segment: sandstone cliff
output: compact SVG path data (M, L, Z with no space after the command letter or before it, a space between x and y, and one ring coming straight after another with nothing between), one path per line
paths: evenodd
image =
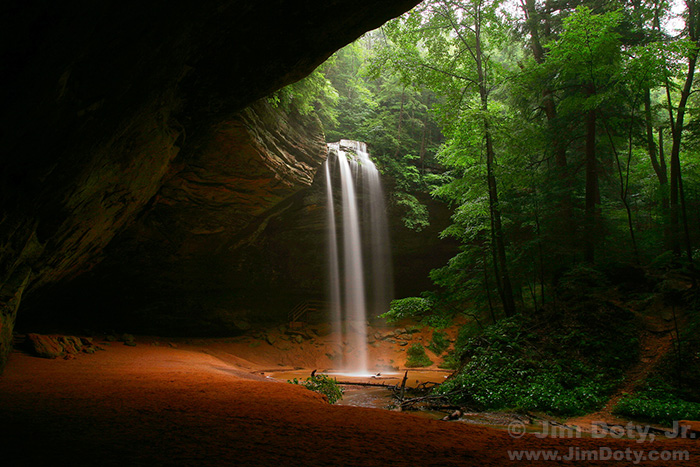
M3 4L0 19L0 101L4 102L0 121L3 170L0 174L0 370L8 353L14 318L20 298L48 283L79 275L96 263L116 233L129 226L160 189L164 180L220 137L232 115L271 92L308 74L334 51L383 22L417 4L417 0L365 1L333 0L254 1L212 0L173 3L164 1L34 2L11 0ZM203 175L192 173L191 179L172 186L173 203Z

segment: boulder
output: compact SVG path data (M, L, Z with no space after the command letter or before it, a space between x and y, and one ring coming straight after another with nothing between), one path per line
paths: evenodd
M267 334L266 332L265 338L266 342L270 345L274 345L277 341L278 339L278 335L272 332L268 332Z
M30 353L38 357L53 359L61 357L65 355L63 347L59 342L58 338L46 335L32 334L28 334L26 342Z
M52 359L69 356L74 356L80 353L85 353L92 354L101 347L96 347L91 339L73 336L53 335L44 335L33 333L27 334L25 346L32 355L39 357Z

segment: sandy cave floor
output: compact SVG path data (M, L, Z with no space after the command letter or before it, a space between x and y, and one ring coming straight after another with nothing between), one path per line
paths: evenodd
M638 465L700 465L700 443L692 440L659 440L637 444L635 440L538 438L531 433L515 439L505 431L487 427L427 419L413 414L327 404L320 396L303 388L261 377L265 365L235 356L225 342L200 340L171 346L139 343L135 348L116 343L93 355L81 355L71 360L45 360L15 351L0 381L1 454L3 466L56 465L88 466L179 465L236 466L242 465L339 466L401 466L602 465L634 465L626 461L592 462L566 461L510 462L508 450L558 449L564 456L572 450L596 450L601 447L622 451L687 450L691 459L684 462L649 461Z

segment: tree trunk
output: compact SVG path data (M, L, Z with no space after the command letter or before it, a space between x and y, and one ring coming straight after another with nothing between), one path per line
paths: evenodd
M661 203L664 214L668 208L668 178L667 169L663 154L663 142L662 129L659 127L659 156L657 159L657 147L654 138L651 113L651 104L650 91L647 87L645 91L645 102L644 100L645 114L646 132L648 152L652 165L660 185L661 195Z
M495 158L491 131L488 116L488 91L486 86L483 65L483 58L480 37L480 12L477 8L477 17L475 23L475 55L481 102L484 118L484 133L486 149L487 179L491 225L492 248L497 278L496 282L506 316L512 316L516 310L512 286L508 269L504 235L498 198L497 184L494 170Z
M686 1L688 12L687 27L690 41L697 46L690 48L688 59L688 69L682 90L674 122L672 111L672 104L670 98L670 84L666 81L666 88L669 114L670 114L673 143L670 158L670 214L671 248L676 257L681 255L681 237L679 225L680 208L685 208L685 203L682 199L682 206L679 206L679 194L682 189L680 157L680 150L687 102L691 92L698 55L698 31L697 10L694 0ZM689 234L686 227L685 230L686 252L692 263ZM685 225L687 222L685 213L683 213Z
M427 112L422 122L423 125L421 137L421 142L419 154L419 160L421 168L421 174L425 174L425 160L427 141L429 137L429 131L428 127L429 123L429 115ZM427 107L429 108L430 104L430 97L428 97Z
M634 146L633 135L634 122L635 116L633 111L631 116L631 120L628 125L629 130L628 133L627 156L624 174L620 156L606 122L604 124L616 162L620 184L620 198L626 211L628 224L628 230L630 234L635 262L639 265L639 253L637 245L631 209L628 199L630 167ZM631 107L636 109L636 102L634 102Z
M484 285L487 297L487 301L489 310L494 325L497 321L494 310L493 303L491 297L490 289L489 280L487 269L487 259L484 254L483 261L484 281Z
M659 187L661 199L661 210L664 228L663 236L664 240L664 244L667 248L671 248L670 233L668 222L669 207L668 190L668 177L667 168L664 156L663 145L663 129L659 127L658 134L659 141L658 146L658 159L657 156L657 147L654 138L651 111L651 102L650 91L647 87L645 91L644 102L646 133L648 152L653 169L659 182Z
M396 151L394 155L395 158L398 158L400 152L401 144L401 137L403 120L404 116L405 94L405 86L402 90L400 111L399 113L397 131L397 144Z
M512 316L515 312L515 304L513 296L513 292L507 265L507 260L505 248L505 242L502 224L500 208L498 202L498 196L496 178L494 172L494 153L488 123L485 123L487 154L487 180L489 196L489 202L492 230L491 228L492 246L499 276L497 283L506 316Z
M659 165L665 178L666 182L663 186L659 186L663 191L661 195L663 228L664 228L664 244L667 249L672 249L671 238L672 234L670 229L669 216L670 209L669 204L669 196L668 175L667 166L664 153L664 145L663 128L659 128L658 135L658 143Z
M585 217L584 260L590 263L595 262L595 246L599 232L599 218L598 208L599 192L596 153L596 113L593 108L586 113L586 136L585 153L586 169L585 202ZM589 85L588 93L589 97L595 94L595 89L593 85Z
M550 171L551 179L560 185L561 196L554 235L554 239L560 242L565 250L570 250L571 246L570 242L574 238L573 205L571 197L571 190L570 173L567 167L566 144L563 137L563 133L556 127L557 117L557 112L552 89L546 88L542 92L542 107L548 122L554 152L555 168ZM540 15L535 6L535 0L524 0L523 9L527 19L526 26L530 34L531 39L530 43L534 59L539 64L543 64L545 60L544 50L541 44L539 19Z

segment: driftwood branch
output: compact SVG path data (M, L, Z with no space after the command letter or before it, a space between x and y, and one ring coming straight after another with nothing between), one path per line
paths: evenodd
M434 395L427 395L413 398L400 401L400 405L403 407L415 404L420 402L431 401L445 400L449 398L449 396L457 394L455 392L451 392L453 393ZM451 408L455 406L450 405ZM443 405L447 407L447 404Z
M405 387L407 380L407 375L408 371L406 370L401 384L400 391L399 400L402 401L403 401L405 394Z
M364 386L371 387L377 387L396 388L397 386L392 384L382 383L359 382L341 381L337 381L335 382L339 385Z

